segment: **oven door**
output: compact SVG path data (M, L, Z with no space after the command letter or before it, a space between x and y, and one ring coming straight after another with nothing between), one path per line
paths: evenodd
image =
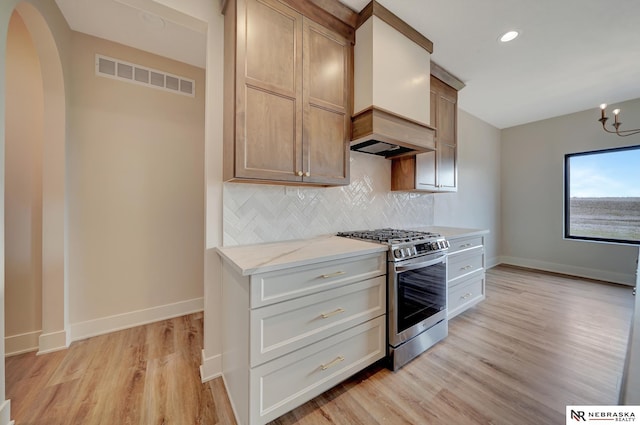
M390 262L388 271L389 281L388 305L389 344L395 347L423 332L442 320L446 320L447 292L447 285L446 254L439 253L396 263Z

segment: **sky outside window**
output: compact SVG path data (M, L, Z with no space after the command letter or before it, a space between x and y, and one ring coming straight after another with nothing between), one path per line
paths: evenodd
M570 170L571 174L570 191L570 197L640 197L640 149L627 150L575 156L570 159Z

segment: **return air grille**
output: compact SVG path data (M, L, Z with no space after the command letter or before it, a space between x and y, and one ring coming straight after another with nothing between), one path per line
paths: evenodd
M105 77L112 78L163 90L175 93L193 97L195 96L195 81L187 78L174 75L161 71L96 54L96 74Z

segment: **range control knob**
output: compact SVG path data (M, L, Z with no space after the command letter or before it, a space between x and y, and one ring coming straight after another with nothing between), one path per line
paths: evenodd
M393 252L394 257L397 258L403 258L403 254L401 250L402 249L395 249Z

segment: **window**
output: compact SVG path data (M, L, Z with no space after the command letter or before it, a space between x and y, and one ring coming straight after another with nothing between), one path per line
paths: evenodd
M640 145L618 148L569 154L565 155L565 178L564 233L565 238L617 243L640 245Z

